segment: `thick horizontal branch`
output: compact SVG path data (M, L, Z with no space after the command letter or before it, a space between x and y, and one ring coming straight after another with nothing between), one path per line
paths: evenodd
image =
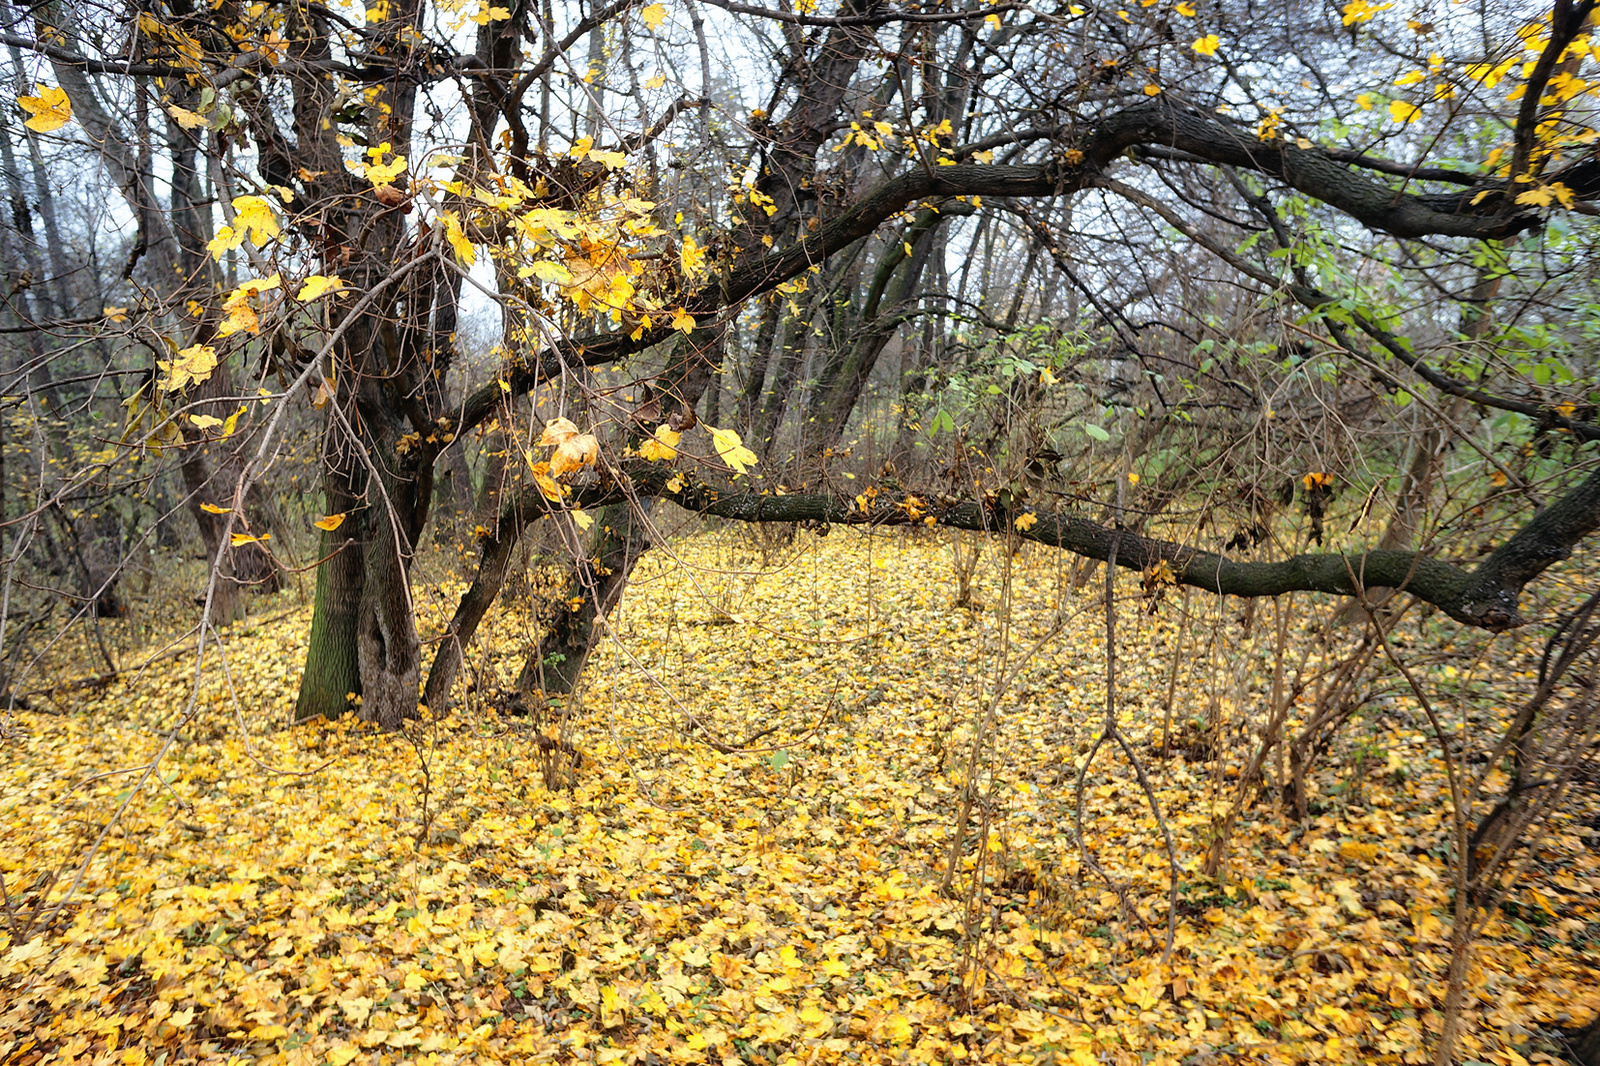
M1303 149L1278 139L1266 141L1240 126L1159 98L1107 116L1085 142L1089 148L1082 162L1022 165L958 164L915 168L881 183L833 219L822 219L803 239L787 247L764 252L753 251L733 261L721 277L684 299L684 307L697 318L717 316L800 275L875 230L914 203L943 201L957 196L1018 197L1058 197L1104 182L1103 170L1123 151L1141 145L1160 145L1213 164L1237 166L1276 176L1298 190L1323 201L1372 228L1404 237L1441 236L1500 239L1538 223L1538 214L1504 215L1477 211L1467 194L1414 194L1399 192L1318 147ZM659 324L635 337L622 331L562 342L500 376L519 394L560 373L562 366L600 365L622 359L669 339L673 330ZM498 380L489 382L467 399L460 429L466 432L488 417L503 396ZM1600 181L1580 181L1584 196L1591 185L1600 196Z
M1497 631L1523 624L1517 605L1522 589L1548 567L1570 556L1573 546L1600 526L1600 473L1594 473L1539 514L1471 571L1421 552L1385 549L1345 553L1304 553L1277 562L1248 561L1110 527L1076 516L1038 511L1003 511L972 501L940 503L919 498L878 496L867 509L851 498L821 494L724 493L706 486L686 486L681 493L667 493L653 477L633 486L638 495L659 494L696 513L740 521L880 526L929 525L983 532L1004 532L1103 562L1115 557L1116 566L1149 572L1164 562L1175 582L1216 593L1245 597L1274 596L1296 591L1358 596L1365 588L1400 587L1466 625Z
M1441 194L1406 194L1355 170L1335 153L1314 145L1305 149L1278 136L1266 141L1249 129L1201 111L1157 98L1109 116L1098 128L1089 147L1090 161L1103 168L1127 149L1156 144L1217 164L1234 166L1278 177L1289 185L1345 213L1368 227L1405 238L1436 236L1500 239L1537 225L1539 215L1527 211L1507 215L1474 207L1472 190Z
M1299 590L1353 596L1375 586L1403 589L1470 626L1499 631L1522 624L1517 605L1523 587L1550 566L1570 555L1572 546L1600 526L1600 472L1594 473L1534 518L1471 571L1420 552L1396 550L1302 554L1272 563L1240 560L1064 514L999 508L986 501L932 500L908 494L847 497L817 493L778 495L763 491L729 492L689 481L688 474L657 464L633 461L573 489L562 503L554 504L535 487L526 487L507 502L493 532L482 539L478 572L443 635L426 687L426 703L443 708L464 651L503 585L513 550L528 523L569 508L597 509L608 504L634 505L643 498L667 499L692 512L736 521L802 523L825 533L828 526L929 526L1012 535L1132 570L1162 574L1162 579L1216 593L1244 597L1273 596Z
M1326 151L1331 159L1358 167L1405 178L1409 180L1429 181L1470 186L1481 185L1485 180L1485 176L1448 168L1428 167L1370 156L1362 152L1350 150L1331 149Z

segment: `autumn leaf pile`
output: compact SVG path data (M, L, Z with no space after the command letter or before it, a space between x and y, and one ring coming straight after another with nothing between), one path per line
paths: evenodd
M950 542L937 536L836 533L756 552L737 533L703 534L642 563L579 700L520 719L499 714L531 637L525 611L513 605L486 622L453 713L387 736L344 722L288 728L309 610L231 628L196 683L192 656L164 659L103 689L60 696L60 713L19 713L7 722L0 771L0 866L8 898L0 945L0 1062L958 1062L1424 1062L1449 960L1447 814L1436 744L1398 690L1383 713L1352 722L1314 781L1318 812L1302 825L1267 795L1244 808L1222 881L1199 877L1199 858L1235 793L1272 677L1270 626L1241 627L1238 606L1169 594L1151 613L1135 578L1122 589L1118 714L1147 771L1182 866L1172 958L1162 965L1169 873L1163 834L1125 756L1103 749L1083 777L1083 845L1074 837L1076 784L1104 713L1104 630L1096 580L1079 587L1064 555L989 545L972 583L979 610L955 609ZM1545 1058L1541 1033L1594 1015L1600 865L1580 804L1544 838L1475 957L1464 1058L1507 1065ZM1194 752L1160 758L1163 707L1183 605L1218 624L1178 664L1173 734L1213 707L1236 742L1209 762ZM418 600L425 628L441 629L452 601L448 589ZM964 801L970 801L948 890L940 892ZM1527 661L1516 637L1492 660Z

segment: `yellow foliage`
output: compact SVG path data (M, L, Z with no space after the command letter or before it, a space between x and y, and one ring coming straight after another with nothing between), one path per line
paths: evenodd
M214 347L203 345L194 345L178 352L176 358L171 360L158 360L157 365L164 375L159 382L159 387L166 391L178 391L193 383L203 382L209 378L218 363Z
M47 133L60 128L72 119L72 108L70 100L62 88L38 85L33 96L22 95L17 98L19 105L31 115L24 123L25 127L36 132Z
M733 430L721 429L707 425L707 429L712 435L714 446L719 456L734 470L736 475L748 473L750 467L757 463L757 455L743 445L739 434Z

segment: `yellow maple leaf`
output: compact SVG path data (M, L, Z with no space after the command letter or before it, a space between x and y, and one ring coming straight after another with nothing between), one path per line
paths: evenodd
M553 478L550 473L549 462L530 463L530 468L536 484L543 496L549 501L558 502L563 498L563 488Z
M266 292L278 289L282 283L281 273L276 272L265 278L250 279L242 283L230 296L230 300L234 300L258 296Z
M1154 83L1147 83L1143 88L1143 93L1147 96L1154 96L1158 95L1162 92L1162 88L1158 85Z
M673 328L687 334L694 330L696 323L695 319L684 309L679 307L674 312L671 324Z
M1389 103L1388 110L1391 118L1398 123L1405 124L1415 120L1420 113L1421 109L1405 101L1396 100Z
M191 414L188 419L195 427L203 430L223 425L223 420L214 416L202 414Z
M47 133L60 128L72 119L73 113L71 103L65 91L58 87L36 85L34 96L18 96L18 104L32 116L24 123L25 127L36 132Z
M247 331L254 334L259 332L259 315L248 303L239 302L226 305L227 316L218 325L217 333L219 337L226 337L239 332Z
M238 248L243 242L245 235L243 230L235 230L232 226L224 225L218 229L213 239L207 243L207 250L216 258L220 258L224 252Z
M570 512L573 520L580 530L587 531L593 526L594 518L580 508L575 508ZM608 1026L615 1023L607 1022ZM581 598L579 602L581 606Z
M565 417L556 417L545 423L541 435L536 442L536 446L547 446L558 445L575 436L581 432L575 424Z
M403 156L397 156L386 164L373 163L364 165L364 174L374 186L392 183L407 167L407 159Z
M310 302L330 292L336 293L343 290L343 282L339 275L334 275L312 275L307 277L298 291L295 298L302 302Z
M698 245L692 236L685 236L680 249L680 263L685 274L695 276L704 271L706 255L704 248Z
M265 533L258 536L246 533L238 532L230 534L230 544L235 547L253 543L260 543L270 539L271 533Z
M1520 204L1534 203L1540 206L1548 206L1551 202L1552 198L1563 207L1571 209L1575 202L1575 193L1571 188L1559 181L1548 185L1541 186L1537 189L1519 195L1516 202Z
M707 425L707 429L711 433L714 445L720 457L738 474L748 473L749 468L757 463L758 459L753 452L743 445L739 434L733 430L721 429Z
M441 212L440 219L443 223L446 236L456 254L458 259L463 265L470 266L475 263L476 253L472 242L466 237L459 218L454 212Z
M1038 520L1037 515L1031 511L1015 519L1014 526L1019 532L1024 532L1030 529L1037 524Z
M1393 5L1389 3L1374 5L1367 0L1352 0L1343 7L1343 25L1349 26L1370 20L1382 11L1390 9Z
M1193 42L1191 46L1192 50L1203 56L1214 56L1220 44L1220 39L1218 35L1213 33L1201 37Z
M184 129L209 128L211 124L209 119L200 114L175 105L167 105L166 110L173 120Z
M641 10L640 15L647 27L653 30L659 28L665 20L667 12L665 7L658 3L652 3Z
M573 279L571 272L562 264L552 261L539 261L519 269L519 276L526 277L535 277L541 282L545 282L557 284L569 284Z
M641 444L638 450L640 457L650 461L669 461L677 456L676 446L682 436L663 423L657 427L652 437Z
M249 301L253 298L281 286L281 274L275 273L267 278L246 281L232 292L224 303L225 318L218 328L218 335L225 337L241 331L259 333L259 317Z
M209 503L202 503L199 508L205 512L213 514L220 515L231 513L232 508L225 508Z
M654 89L660 87L665 84L666 79L664 74L658 73L646 81L646 87Z
M1183 0L1175 6L1175 11L1180 15L1184 17L1192 18L1196 16L1197 10L1193 3L1188 0Z
M492 21L503 21L511 19L511 13L509 9L501 6L491 6L480 3L478 14L472 15L470 20L480 25L486 25Z
M252 241L258 248L279 236L281 229L269 203L265 198L251 195L234 198L232 204L236 213L233 225L234 230L248 230Z
M340 513L328 515L315 521L313 525L320 529L330 532L336 530L342 525L348 513L342 512Z
M159 388L164 391L179 391L189 384L203 382L209 378L217 365L216 350L209 345L195 345L178 351L175 360L158 360L158 368L166 374L159 384Z

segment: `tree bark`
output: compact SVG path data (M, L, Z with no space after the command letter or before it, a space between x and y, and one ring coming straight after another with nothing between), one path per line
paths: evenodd
M1303 590L1352 596L1370 586L1387 585L1405 590L1467 625L1497 631L1523 624L1517 605L1522 588L1544 570L1569 556L1575 543L1600 526L1600 472L1595 472L1533 518L1471 571L1418 551L1377 549L1350 553L1308 553L1273 562L1251 562L1105 526L1070 515L997 509L975 502L936 503L917 497L879 495L870 511L861 511L853 499L816 494L767 495L759 493L724 495L708 486L690 486L672 498L681 506L700 513L749 522L809 522L846 525L932 524L970 530L1009 529L1022 537L1103 562L1110 558L1112 542L1120 536L1117 566L1144 571L1166 562L1175 582L1226 595L1256 597ZM667 494L642 482L634 487L639 494ZM1030 514L1033 520L1019 530L1016 523Z
M450 689L463 661L466 645L472 641L478 626L497 598L503 586L525 523L520 508L522 501L519 497L500 517L492 533L484 538L478 567L472 584L462 598L440 642L430 669L422 702L435 712L446 711L451 704ZM542 507L528 517L529 521L546 513Z
M608 506L596 520L600 533L594 552L579 564L574 583L576 609L569 603L560 610L525 663L517 682L519 692L528 693L536 687L548 696L573 692L603 630L602 624L620 600L631 573L649 547L648 516L654 501L646 496L636 504L625 501Z
M1600 1066L1600 1016L1597 1016L1593 1021L1565 1038L1574 1062L1580 1066Z
M311 631L295 712L296 722L319 716L334 719L349 711L352 698L362 690L357 637L357 622L361 603L364 572L362 550L358 534L362 520L360 515L353 515L336 531L321 534L322 563L318 566Z

